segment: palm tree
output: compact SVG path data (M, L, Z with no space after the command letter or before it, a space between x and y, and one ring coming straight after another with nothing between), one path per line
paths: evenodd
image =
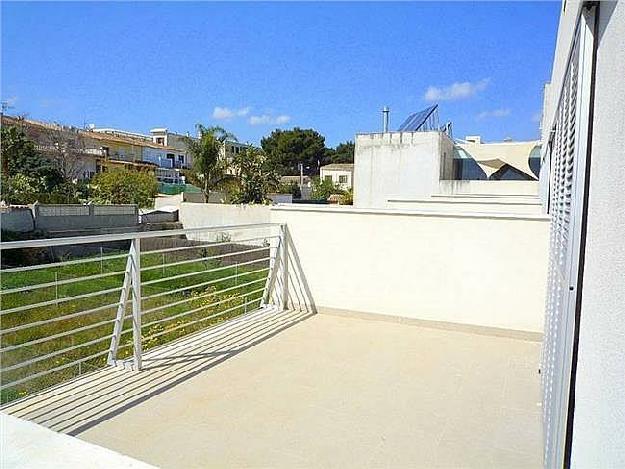
M231 133L220 127L206 127L201 124L197 124L198 138L194 139L189 137L186 138L186 144L193 159L192 171L188 174L192 180L192 182L201 188L205 201L208 201L210 192L224 187L233 182L237 178L228 172L229 167L229 163L225 157L225 152L222 151L225 145L227 140L236 141L236 137Z

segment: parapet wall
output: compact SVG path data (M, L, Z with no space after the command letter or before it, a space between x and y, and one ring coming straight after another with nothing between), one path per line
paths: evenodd
M548 261L548 218L541 215L517 215L381 210L366 210L338 207L309 207L299 206L273 206L270 218L272 222L286 223L305 278L317 307L380 314L432 321L456 323L540 333L543 329L545 293Z

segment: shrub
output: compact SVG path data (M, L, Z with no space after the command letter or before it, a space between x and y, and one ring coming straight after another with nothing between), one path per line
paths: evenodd
M135 204L143 208L152 206L158 187L156 177L152 174L140 172L123 170L116 170L97 174L92 180L93 201L97 203L110 204Z

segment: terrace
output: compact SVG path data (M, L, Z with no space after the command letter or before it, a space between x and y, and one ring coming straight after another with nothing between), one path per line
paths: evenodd
M394 315L392 309L371 313L325 307L314 268L308 280L309 247L296 218L287 223L270 223L3 243L2 308L3 412L159 467L316 467L320 466L377 467L537 467L542 464L538 366L541 345L535 333ZM28 434L22 434L13 450L13 461L37 460L37 451ZM417 313L420 302L410 302Z

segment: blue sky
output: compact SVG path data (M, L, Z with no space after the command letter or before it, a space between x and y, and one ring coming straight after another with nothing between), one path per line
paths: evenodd
M81 126L87 123L144 132L161 125L180 132L192 131L196 122L224 126L244 141L257 142L274 128L313 127L325 135L329 146L353 138L355 133L380 130L383 105L391 107L391 128L396 128L407 115L437 101L440 105L440 119L453 121L455 137L479 133L487 140L537 138L543 84L549 80L561 2L462 3L456 2L421 3L2 3L2 98L14 106L8 113Z

